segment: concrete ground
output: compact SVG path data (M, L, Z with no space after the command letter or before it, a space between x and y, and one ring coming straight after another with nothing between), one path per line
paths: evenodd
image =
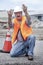
M43 39L42 41L38 40L36 40L34 51L34 60L33 61L29 61L28 59L29 58L24 56L18 57L12 57L14 58L10 57L10 54L8 53L1 53L0 51L0 65L43 65ZM0 38L0 49L2 49L4 44L5 38Z

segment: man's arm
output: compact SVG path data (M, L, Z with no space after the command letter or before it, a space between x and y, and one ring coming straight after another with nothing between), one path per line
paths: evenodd
M23 3L22 7L23 5L23 10L25 14L26 18L26 23L29 25L31 25L31 21L29 20L31 20L30 16L27 11L27 8Z
M13 12L11 10L9 11L8 12L8 24L11 29L13 27L12 22L12 16Z

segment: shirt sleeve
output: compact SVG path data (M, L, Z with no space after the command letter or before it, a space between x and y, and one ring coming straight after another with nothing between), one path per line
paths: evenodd
M12 25L14 28L14 19L12 19Z

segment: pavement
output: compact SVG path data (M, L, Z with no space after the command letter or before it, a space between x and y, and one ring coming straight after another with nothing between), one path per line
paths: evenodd
M28 60L28 57L23 56L19 57L10 57L10 54L8 53L1 53L0 51L0 65L43 65L43 40L36 40L34 51L34 60L32 61ZM2 49L4 44L5 38L0 38L0 49Z

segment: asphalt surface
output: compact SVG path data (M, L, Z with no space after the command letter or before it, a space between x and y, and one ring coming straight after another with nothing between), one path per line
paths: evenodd
M43 65L43 39L42 41L38 40L36 40L34 51L34 60L32 61L28 60L28 57L23 56L19 57L10 57L10 54L8 53L1 53L0 51L0 65ZM5 38L0 38L0 50L3 49L3 45L4 45Z

